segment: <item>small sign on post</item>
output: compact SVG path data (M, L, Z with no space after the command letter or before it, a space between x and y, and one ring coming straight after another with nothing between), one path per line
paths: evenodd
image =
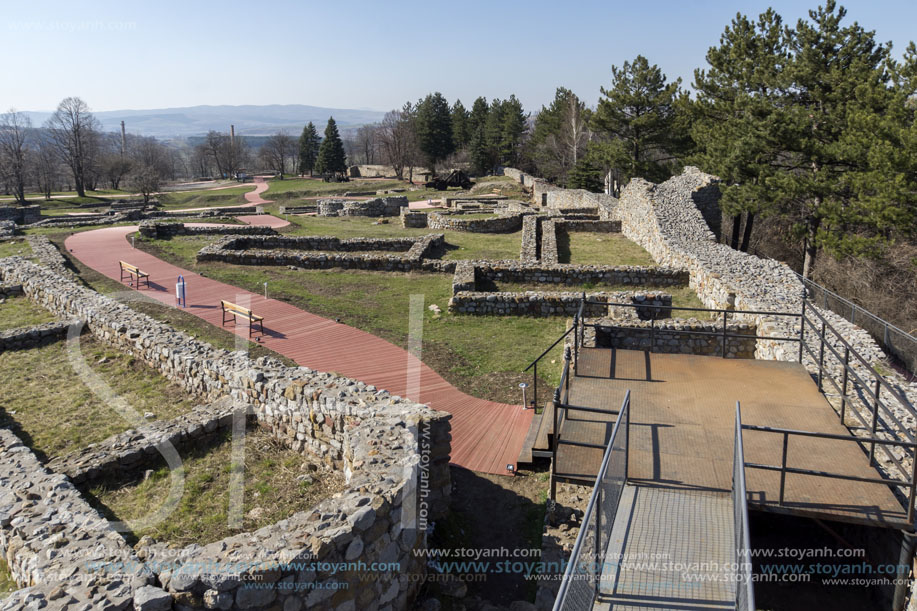
M177 305L181 307L187 307L186 296L186 282L181 274L178 278L176 285L176 295Z

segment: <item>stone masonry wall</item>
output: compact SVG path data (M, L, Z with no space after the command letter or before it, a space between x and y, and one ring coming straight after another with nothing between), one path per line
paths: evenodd
M654 323L628 321L626 325L617 324L613 321L594 321L598 328L587 328L583 345L597 347L642 350L649 350L652 344L653 352L715 356L722 356L722 338L715 335L695 335L691 332L718 333L722 331L722 324L714 321L705 321L676 319ZM726 350L728 358L754 358L756 346L756 326L748 323L729 323L726 328L729 334L751 336L746 338L726 337Z
M459 291L450 299L449 308L451 312L461 314L546 317L551 316L573 316L578 313L584 292L547 292L537 291L515 292L481 292ZM610 309L615 310L621 309L604 304L625 303L637 303L647 306L636 310L640 318L665 318L671 313L672 297L661 293L650 295L644 293L622 292L611 293L601 292L586 293L588 302L584 308L584 315L588 317L606 317Z
M492 263L477 261L475 266L478 282L488 281L527 284L553 284L573 286L589 283L619 285L664 287L687 286L690 279L686 271L665 267L569 265L561 264L554 265L505 262Z
M167 239L180 235L276 235L276 231L272 227L253 225L232 225L201 227L189 226L182 223L169 223L158 221L147 221L140 222L139 233L144 237L155 239Z
M479 233L512 233L520 230L523 222L523 214L516 213L488 218L467 219L456 213L429 212L427 216L428 226L432 229L461 231Z
M341 199L326 199L318 201L318 216L367 216L371 217L394 216L399 216L402 209L408 207L409 203L406 197L402 196L392 196L394 197L375 198L363 201L352 201Z
M449 503L449 415L407 401L360 382L304 368L286 367L269 358L249 359L245 354L217 350L110 299L18 257L0 259L0 276L6 282L21 283L26 297L60 315L87 320L89 331L101 340L143 360L192 393L216 398L227 395L252 406L258 422L297 451L307 451L348 476L348 490L273 526L205 546L192 546L178 552L180 566L155 571L161 587L130 593L157 598L164 593L186 608L267 609L275 605L329 609L345 604L373 610L385 601L404 606L418 584L406 578L405 572L425 570L413 550L426 543L417 519L402 520L402 512L431 519L443 515ZM223 572L204 575L200 569L202 558L217 566L230 561L268 558L275 561L313 560L398 562L400 568L379 574L379 580L364 582L354 573L332 574L328 568L277 567L251 570L278 587L270 589L247 589L246 581ZM284 585L295 581L307 585L332 581L348 581L347 589L288 588ZM58 608L54 592L39 589L27 593L50 608ZM176 560L175 551L160 547L142 551L145 561L165 555ZM22 552L5 550L15 566ZM33 537L34 545L47 549L45 537ZM412 494L419 486L425 494Z
M539 260L540 252L540 243L543 217L532 215L528 215L523 218L522 233L521 260L524 262L534 262Z
M58 342L65 338L71 324L80 321L57 321L29 327L9 329L0 332L0 353L9 350L19 350L32 348Z
M310 269L325 269L336 268L384 271L417 271L452 272L455 268L455 261L440 261L432 258L440 254L445 244L443 234L431 234L420 238L362 238L342 239L320 236L253 236L249 237L229 236L204 247L197 254L197 261L218 261L235 264L252 265L284 265ZM362 252L373 250L397 252L401 254L366 254Z

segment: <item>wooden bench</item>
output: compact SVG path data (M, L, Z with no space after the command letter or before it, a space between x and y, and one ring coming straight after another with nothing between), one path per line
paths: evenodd
M125 274L131 279L131 285L134 285L134 279L136 279L136 285L139 290L141 280L145 279L147 288L150 288L149 279L149 274L141 270L137 267L124 261L119 261L120 271L120 281L123 282Z
M249 337L251 337L253 332L253 323L259 323L261 334L264 335L263 320L263 316L254 315L251 310L221 299L222 319L222 324L225 325L227 321L226 316L228 314L232 315L234 320L241 316L249 321Z

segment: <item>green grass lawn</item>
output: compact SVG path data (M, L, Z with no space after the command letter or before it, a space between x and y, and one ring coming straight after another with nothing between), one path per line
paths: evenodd
M19 587L13 579L6 561L4 558L0 558L0 601L11 593L19 589Z
M221 189L209 189L181 191L166 193L157 196L164 210L169 210L188 208L232 206L246 203L244 194L253 191L255 187L251 182L237 187Z
M54 321L55 317L48 311L33 303L27 298L23 296L7 298L0 303L0 331L38 325Z
M0 241L0 258L8 257L17 255L29 258L33 257L32 249L28 242L23 239L13 239Z
M141 415L150 411L159 419L168 419L188 411L196 403L185 390L169 382L145 363L105 345L85 333L79 340L79 351L70 353L67 341L27 350L7 351L0 360L0 379L15 380L15 384L3 384L0 388L0 426L8 427L42 458L51 458L78 450L138 424L124 419L106 399L96 394L87 386L74 367L71 357L86 365L136 412Z
M617 233L583 232L570 232L560 231L557 236L558 256L560 263L564 263L588 265L608 265L619 266L624 265L647 266L656 266L656 262L647 251L621 234Z
M291 226L281 230L286 235L322 235L342 238L365 237L384 237L421 236L433 233L444 233L446 241L446 252L442 259L450 260L473 259L508 260L518 260L521 247L521 231L508 234L487 234L453 231L441 231L424 228L403 228L399 218L389 218L390 223L380 225L374 224L377 219L364 217L326 217L289 215Z
M180 266L204 273L209 277L252 291L263 291L263 283L267 282L270 295L322 316L340 319L344 323L374 334L403 347L407 344L409 300L412 294L424 295L423 360L455 386L472 395L499 401L520 401L518 382L532 380L530 375L521 375L521 370L564 331L566 322L561 318L500 317L460 316L450 314L447 309L451 293L451 274L361 272L350 270L290 270L283 266L269 267L236 266L220 263L196 263L194 257L199 248L212 241L206 237L178 237L171 240L138 241L138 246ZM555 383L560 380L560 348L553 357L554 363L547 362L539 370L545 380ZM427 308L434 303L443 311L438 317Z
M318 470L307 462L304 456L287 448L265 431L255 429L245 434L244 487L241 530L252 531L271 524L314 506L321 500L344 489L344 479L340 474ZM131 543L147 534L156 540L180 546L213 542L240 531L229 527L229 488L230 474L235 468L232 462L230 436L226 434L220 443L183 452L184 489L175 511L157 525L136 526L127 538ZM147 479L123 485L100 485L89 490L92 500L109 518L125 521L138 520L168 499L171 483L171 472L167 466L160 466Z
M210 324L180 308L172 307L151 299L144 298L141 292L136 292L138 300L126 302L130 307L191 336L208 343L217 348L231 351L240 349L237 345L239 338L235 334ZM86 286L103 294L123 293L126 286L87 267L77 259L69 255L64 246L64 240L71 233L97 229L97 227L88 227L75 230L63 230L59 228L31 229L28 233L45 234L77 271L80 278ZM293 361L250 340L245 347L251 358L269 356L279 359L289 366L296 366Z
M407 187L408 183L396 180L363 180L357 179L342 183L325 182L321 180L302 178L290 178L282 180L276 179L269 180L269 189L262 195L265 199L278 201L302 198L340 195L346 192L370 192Z

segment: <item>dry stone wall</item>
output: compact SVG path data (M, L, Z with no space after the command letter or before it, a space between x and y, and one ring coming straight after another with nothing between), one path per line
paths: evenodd
M39 205L14 206L0 206L0 221L10 221L18 225L28 225L40 221L42 217Z
M0 220L0 240L11 238L15 236L17 232L17 228L15 222L8 220Z
M523 222L523 213L516 213L496 216L492 218L477 218L473 219L463 218L461 213L453 212L428 212L427 217L427 224L431 229L460 231L478 233L512 233L520 230Z
M482 292L460 291L453 295L449 303L449 311L459 314L548 317L553 316L573 316L578 313L584 292L561 292L539 291L513 292ZM606 317L611 309L618 309L607 304L628 303L646 305L636 310L641 318L661 318L669 315L671 311L672 299L671 295L624 292L607 293L603 292L586 292L587 302L584 308L584 315L588 317Z
M319 216L357 216L384 217L399 216L403 208L407 208L409 204L407 197L401 196L392 196L394 197L375 198L363 201L352 201L341 199L329 199L319 200L317 206L317 212Z
M688 285L690 278L687 272L679 269L667 267L617 266L572 265L560 264L551 265L508 262L487 262L475 261L476 278L478 282L499 282L523 284L550 284L572 286L579 286L590 283L597 284L629 286L678 287Z
M722 323L689 319L674 319L655 323L628 321L626 325L621 325L620 321L608 320L589 321L596 323L596 327L587 327L584 336L584 345L605 348L648 350L652 347L653 352L715 356L722 356L723 346L722 336L716 336L723 331ZM726 337L726 355L730 358L754 358L756 347L756 327L749 323L729 323L726 328L728 335L744 335L749 337ZM712 335L696 335L699 333L708 333Z
M337 268L382 271L414 271L453 272L456 262L436 260L444 248L445 239L443 234L430 234L419 238L363 238L341 239L323 236L229 236L204 247L197 253L197 261L219 261L227 263L249 265L284 265L308 269L324 269ZM364 251L388 251L400 254L368 254Z
M32 348L58 342L66 337L70 325L80 321L57 321L29 327L4 330L0 332L0 353L9 350L19 350Z
M155 239L169 239L174 236L185 235L276 235L276 231L272 227L253 225L232 225L203 227L186 225L182 223L169 223L158 221L142 221L139 226L139 233L144 237Z
M117 534L102 529L104 539L117 542L113 554L81 534L61 536L55 563L72 551L97 563L92 578L105 587L89 590L92 596L114 597L118 608L132 604L141 609L167 608L173 604L189 609L358 608L375 609L389 603L403 608L416 591L418 580L409 580L406 573L426 570L415 550L425 545L426 522L444 515L449 501L449 416L357 381L304 368L287 367L267 357L251 360L243 353L218 350L20 257L0 259L0 276L4 282L21 284L26 297L60 315L83 318L93 336L139 358L192 393L251 405L258 423L293 449L320 457L327 466L342 471L348 480L348 490L272 526L204 546L191 546L177 551L156 543L140 550L136 557ZM46 472L32 465L8 463L20 460L17 440L0 437L5 445L0 455L0 479L20 470L0 495L0 542L19 583L36 586L13 594L9 600L26 601L47 609L66 608L71 591L35 574L35 556L47 550L58 531L32 527L30 520L49 521L60 505L73 522L75 502L82 500L63 475L47 474L51 483L46 490L34 474ZM139 448L122 445L123 436L96 446L97 453L75 457L66 469L88 477L93 465L128 457ZM338 570L342 562L385 562L391 569L379 572L377 580L361 580L358 570ZM107 581L125 558L142 573L136 581ZM41 515L3 519L4 513L33 508ZM169 427L150 432L166 440L181 432ZM3 496L18 488L36 487L33 497L24 492L15 497ZM275 586L249 589L247 576ZM41 498L56 506L53 511L28 501ZM215 420L183 421L193 430ZM79 498L71 502L59 497L69 489ZM76 574L73 558L60 571ZM84 555L84 543L93 545L93 555ZM343 582L344 588L321 587ZM106 450L112 455L104 459L98 452ZM96 608L96 597L85 608ZM308 560L312 565L289 563Z

